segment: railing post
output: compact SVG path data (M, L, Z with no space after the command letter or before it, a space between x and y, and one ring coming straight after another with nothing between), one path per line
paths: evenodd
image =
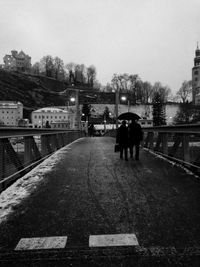
M149 149L153 150L154 146L153 141L154 136L154 132L150 132L149 135Z
M0 180L4 178L5 176L5 151L3 139L0 139Z
M160 145L162 141L161 133L158 133L157 139L156 143L155 150L159 150Z
M41 135L41 152L42 156L46 156L48 153L47 146L46 142L47 144L47 140L45 135Z
M182 137L182 143L183 153L183 157L184 161L189 162L190 162L190 158L189 147L189 135L187 134L183 134Z
M147 136L145 140L145 145L144 146L150 149L153 149L153 142L154 132L149 132L148 131Z
M168 154L168 133L162 133L162 153L164 154Z
M58 138L59 148L63 147L63 145L62 134L60 132L57 136Z

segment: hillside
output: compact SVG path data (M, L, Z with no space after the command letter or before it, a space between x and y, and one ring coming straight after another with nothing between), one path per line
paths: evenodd
M66 101L65 97L59 95L59 91L65 90L63 82L62 82L49 78L21 73L15 72L9 72L4 70L0 70L0 101L19 101L23 103L24 107L24 117L30 118L30 114L32 110L46 106L52 106L65 105Z

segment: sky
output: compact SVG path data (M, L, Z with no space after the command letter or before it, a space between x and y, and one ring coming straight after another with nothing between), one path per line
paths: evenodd
M138 74L143 81L148 81L153 84L158 81L170 87L173 93L180 88L183 81L191 79L191 72L197 41L200 45L200 0L72 0L0 0L0 63L3 63L4 54L10 54L11 50L22 50L32 58L32 65L44 56L48 55L61 57L65 64L72 62L88 66L93 65L97 68L97 78L102 85L110 82L114 73Z

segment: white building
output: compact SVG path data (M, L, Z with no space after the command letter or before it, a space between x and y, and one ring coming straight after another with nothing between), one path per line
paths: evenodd
M0 125L11 126L18 126L19 122L19 121L23 119L23 105L21 102L9 101L0 101Z
M46 126L47 122L53 128L62 128L64 124L64 128L70 128L70 123L69 112L65 110L54 107L46 107L33 111L32 114L32 123L33 127L41 128Z

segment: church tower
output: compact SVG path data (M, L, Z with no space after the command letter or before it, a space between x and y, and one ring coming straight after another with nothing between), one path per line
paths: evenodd
M194 65L194 67L192 69L192 96L193 104L197 104L200 105L200 50L197 42L197 48L195 52Z

